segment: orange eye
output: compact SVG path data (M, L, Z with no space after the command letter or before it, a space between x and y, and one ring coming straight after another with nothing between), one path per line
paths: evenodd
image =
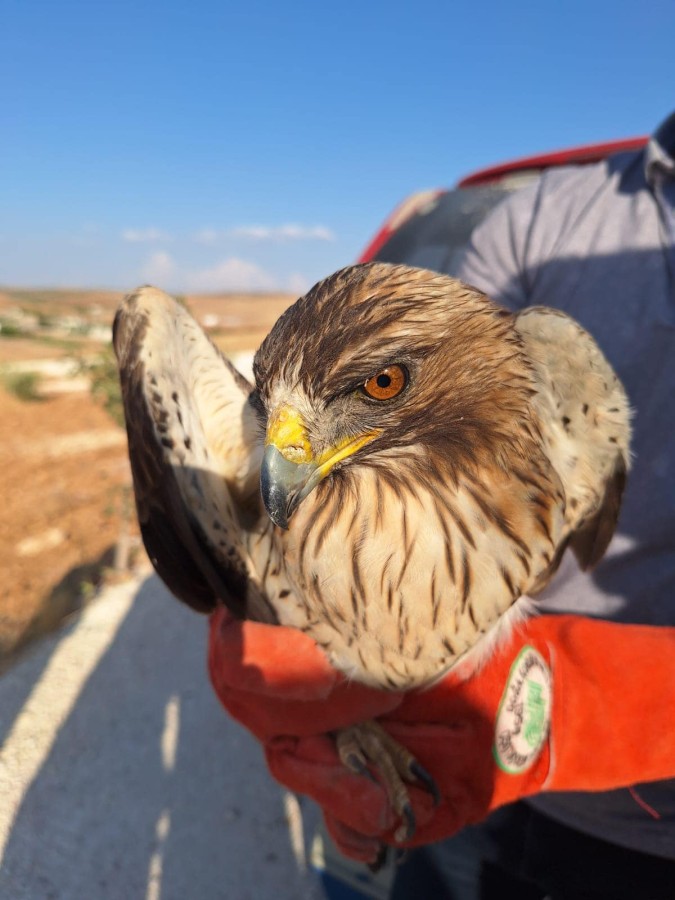
M363 386L363 390L368 397L380 401L392 399L400 394L407 384L407 371L401 365L392 365L386 367L368 379Z

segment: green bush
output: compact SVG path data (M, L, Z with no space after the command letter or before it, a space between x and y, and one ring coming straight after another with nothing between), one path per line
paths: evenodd
M84 364L83 369L89 376L91 380L91 392L94 399L101 403L117 424L123 426L124 422L123 408L119 378L116 360L112 349L108 348L92 362Z
M5 389L19 399L26 402L34 402L42 399L40 392L41 376L35 372L22 372L24 373L5 374L2 379Z
M24 333L23 329L13 321L6 319L0 319L0 337L5 338L21 337Z

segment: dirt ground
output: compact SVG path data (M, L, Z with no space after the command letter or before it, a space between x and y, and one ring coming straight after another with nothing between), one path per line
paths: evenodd
M37 634L49 629L90 594L101 575L101 562L112 564L112 549L121 535L124 488L131 482L123 432L87 394L67 394L33 402L22 401L2 390L0 394L0 416L3 437L0 443L0 496L3 502L3 514L0 518L0 565L3 575L0 591L0 660Z
M0 521L0 565L3 577L0 589L0 671L23 645L51 628L86 601L103 575L110 577L114 549L126 527L137 541L125 432L91 396L88 390L53 392L43 383L43 400L21 400L8 391L0 379L0 496L4 508ZM219 314L225 322L212 335L225 352L254 349L293 298L286 295L239 296L187 298L190 309L200 321L207 314ZM9 297L0 293L0 300L50 310L68 311L69 306L80 310L95 306L98 319L102 306L109 321L121 294L84 292L54 292L53 304L47 291L29 295L13 291ZM0 367L22 361L53 359L63 356L38 338L0 338ZM86 344L86 351L103 349Z

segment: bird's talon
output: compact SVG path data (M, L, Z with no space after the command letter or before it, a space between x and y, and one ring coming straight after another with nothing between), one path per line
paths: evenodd
M364 760L356 753L354 752L346 756L345 763L349 769L350 769L356 774L362 774L366 768Z
M356 753L351 753L346 758L346 765L353 773L366 778L377 785L378 782L367 766L363 757Z
M375 860L366 864L370 871L375 874L381 870L386 863L388 854L388 848L386 845L382 844L379 849Z
M414 836L416 829L416 819L410 803L406 802L402 807L400 812L403 822L397 831L395 836L397 841L409 840Z
M434 807L437 807L440 803L441 798L439 789L434 779L424 767L416 760L412 760L409 765L409 769L410 775L420 782L432 797Z

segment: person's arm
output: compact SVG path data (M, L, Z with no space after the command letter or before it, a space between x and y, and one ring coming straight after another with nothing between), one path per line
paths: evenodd
M453 275L484 292L494 300L513 310L523 309L529 302L530 287L527 264L530 237L535 221L541 184L535 183L507 197L499 203L483 222L476 227Z
M375 716L435 778L440 791L441 803L435 808L429 796L413 785L410 790L418 826L412 844L426 843L447 837L501 805L542 791L567 790L602 791L675 776L675 730L670 703L675 691L675 629L619 624L570 616L546 616L532 619L517 628L478 672L464 682L452 673L431 688L402 695L376 691L348 682L330 670L321 651L294 629L234 622L217 615L211 620L210 673L221 703L262 740L271 774L292 790L310 795L322 806L331 832L346 853L366 861L374 858L381 843L393 843L397 823L383 789L375 782L351 774L339 763L333 739L326 732ZM237 648L248 648L242 658Z
M518 190L501 201L475 229L456 270L452 274L479 289L496 301L515 311L529 305L547 305L556 267L567 265L567 248L571 245L577 246L580 234L592 246L597 223L595 217L587 215L596 197L610 190L610 176L605 163L595 165L564 167L548 170L532 184Z

